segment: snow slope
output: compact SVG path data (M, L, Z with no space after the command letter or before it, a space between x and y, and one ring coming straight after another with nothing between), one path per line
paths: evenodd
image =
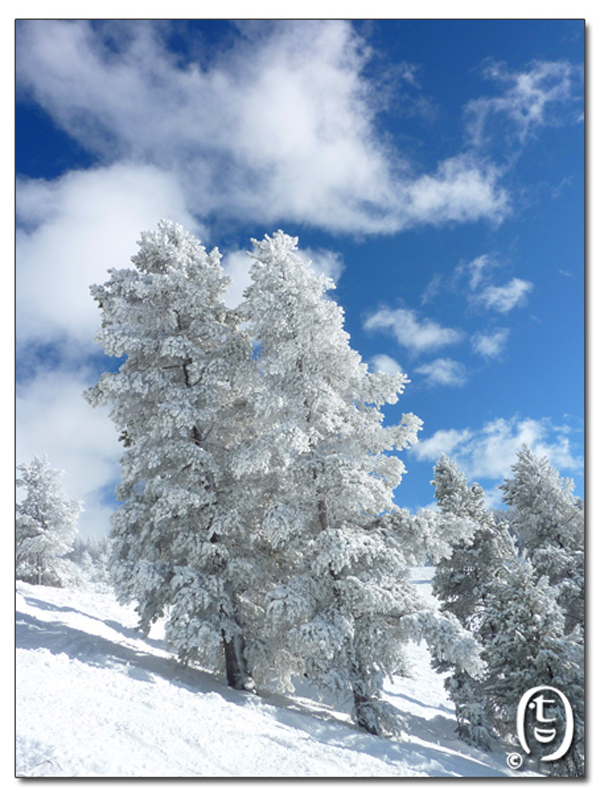
M194 669L180 667L164 647L158 625L145 640L135 631L137 617L132 607L122 607L109 594L36 586L17 582L16 739L16 773L18 777L118 776L123 777L305 777L502 777L536 775L529 772L513 772L506 766L506 751L484 754L455 739L453 708L444 691L442 676L432 671L425 645L411 647L415 678L399 678L387 685L388 699L406 715L407 735L403 742L376 738L354 727L345 707L332 708L305 697L240 694L210 675ZM420 588L428 593L431 569L414 569L413 578Z

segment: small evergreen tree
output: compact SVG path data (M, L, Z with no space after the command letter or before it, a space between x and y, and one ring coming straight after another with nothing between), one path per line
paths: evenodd
M25 489L26 497L16 506L16 578L35 584L57 586L63 586L73 574L65 557L72 549L72 544L77 534L77 521L84 505L80 501L68 499L62 485L63 472L52 468L47 457L35 456L30 464L23 464L18 467L22 477L16 479L16 486Z

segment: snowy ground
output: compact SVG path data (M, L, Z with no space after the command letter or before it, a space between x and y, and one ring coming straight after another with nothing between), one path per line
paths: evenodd
M507 750L485 754L459 742L454 735L453 709L443 689L443 677L431 670L426 647L413 645L410 652L414 665L414 679L400 678L388 685L388 699L406 714L407 738L403 742L378 739L355 728L343 708L332 709L307 698L240 694L213 677L193 669L182 669L164 648L159 627L145 641L135 632L136 616L132 608L119 606L111 595L67 589L32 586L19 581L17 594L16 727L16 774L20 777L199 777L426 777L503 777L535 775L511 771L506 764ZM430 569L414 569L414 579L420 590L429 591Z

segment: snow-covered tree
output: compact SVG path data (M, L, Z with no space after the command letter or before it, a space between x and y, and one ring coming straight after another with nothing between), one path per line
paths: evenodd
M280 231L254 243L251 282L241 309L255 343L262 388L253 398L258 433L239 468L248 475L263 473L268 490L263 491L264 531L279 567L275 588L268 594L263 637L273 658L263 660L262 671L274 666L288 690L294 673L306 675L313 683L351 700L357 724L375 734L386 730L385 709L380 701L382 680L402 668L404 642L422 635L466 662L473 657L473 642L452 619L436 616L409 583L405 549L407 521L400 513L394 529L394 492L405 470L401 461L391 450L401 450L414 443L422 422L411 413L404 414L397 426L383 426L382 405L396 402L408 379L400 374L369 373L343 327L343 310L325 294L333 282L312 270L297 253L297 240ZM254 674L261 670L259 653Z
M42 457L35 456L29 464L24 463L18 467L22 477L16 479L16 485L27 493L24 498L16 507L16 578L27 582L62 587L72 575L72 569L65 557L72 549L72 544L78 532L77 523L84 504L80 501L67 498L62 483L64 472L54 469L46 456Z
M516 554L498 573L487 600L486 613L491 633L486 644L484 656L487 664L485 691L497 731L505 740L516 742L516 721L518 704L526 690L543 685L558 688L566 696L572 707L575 721L575 734L573 743L567 755L560 760L548 764L547 769L550 775L582 776L584 772L584 649L581 629L577 626L567 632L565 614L559 603L559 589L551 586L547 576L539 576L530 559ZM531 743L533 756L536 766L545 752L542 747L536 745L534 735L528 732L527 737Z
M69 558L76 566L79 571L79 580L82 585L92 588L97 591L105 592L110 590L111 584L109 565L110 557L110 540L104 536L99 538L95 537L85 538L78 536L75 540Z
M477 640L483 647L490 632L487 621L486 601L497 571L513 547L507 524L497 519L493 512L486 510L484 491L476 482L469 486L466 477L446 455L442 454L435 467L433 483L439 512L439 526L453 541L450 551L438 561L432 584L433 593L439 601L442 610L453 614L463 626L474 634ZM446 681L446 688L456 707L457 731L460 738L480 748L489 748L494 735L491 719L486 705L482 678L476 678L459 667L455 667ZM439 670L445 669L444 663L439 663Z
M143 232L130 269L111 269L109 281L90 290L102 311L102 326L97 337L108 355L126 358L117 373L106 373L86 396L94 404L107 404L125 447L121 460L122 477L116 495L122 503L112 517L114 579L118 597L123 601L136 600L141 629L148 630L151 623L168 612L166 640L184 662L193 660L214 671L225 669L229 685L240 688L252 686L245 662L245 612L253 611L253 586L256 582L255 552L240 511L238 486L233 474L233 462L247 432L246 400L253 366L248 337L239 331L239 316L225 307L222 296L229 282L223 273L217 248L208 253L199 241L177 224L163 219L155 232Z
M558 603L565 610L568 630L584 623L584 510L582 502L573 495L574 487L572 480L562 479L546 457L537 457L525 444L517 455L517 460L513 467L514 479L507 479L501 487L505 503L516 511L514 526L539 575L547 575L550 585L558 587Z
M548 684L561 690L571 702L575 717L575 740L568 754L547 771L555 775L581 775L583 771L583 641L580 627L569 620L566 613L573 606L564 601L569 545L566 540L579 541L576 527L571 536L562 535L563 546L557 553L561 570L546 567L556 530L550 519L549 507L559 508L556 518L572 518L565 510L565 495L555 472L524 447L515 468L516 480L505 483L505 490L512 498L509 516L485 510L483 490L475 484L469 487L466 478L447 457L442 456L433 471L441 524L455 529L464 523L463 543L457 542L450 557L443 558L437 567L432 587L443 608L453 613L481 644L485 671L476 679L457 666L445 683L456 706L459 736L473 745L488 749L495 736L511 744L516 743L517 707L524 692L531 687ZM543 751L534 751L537 767ZM535 556L541 550L546 556Z
M432 583L433 594L439 599L442 609L453 613L466 628L482 635L482 614L484 610L487 588L500 564L511 553L512 543L507 523L498 520L493 512L486 509L484 490L476 483L468 485L466 477L446 455L442 454L434 469L435 496L439 510L439 527L453 531L453 543L451 552L438 563Z

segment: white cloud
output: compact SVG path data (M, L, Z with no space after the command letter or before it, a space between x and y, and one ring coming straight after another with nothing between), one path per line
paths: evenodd
M227 306L231 308L236 308L243 300L243 292L250 284L250 269L253 261L246 250L237 250L225 254L222 259L222 265L226 275L230 278L231 283L224 297L224 301Z
M422 222L427 222L438 225L456 222L464 222L487 219L493 222L501 222L510 211L509 197L506 191L498 187L500 172L495 166L478 159L472 154L462 154L446 160L440 164L435 174L418 177L410 184L401 187L404 198L398 218L398 230Z
M504 350L506 346L510 332L507 328L502 328L493 333L485 333L479 332L473 335L471 339L472 348L474 352L488 359L498 358Z
M467 380L467 372L464 364L449 358L439 358L428 364L423 365L415 369L416 373L422 374L427 377L427 382L432 386L461 386L465 384Z
M479 145L486 143L488 135L500 135L512 137L521 145L544 125L557 125L582 121L581 109L583 98L583 69L566 61L549 62L537 60L521 71L510 71L505 64L489 61L484 74L504 87L504 92L496 97L485 97L470 101L466 107L469 134L473 143Z
M418 460L435 461L442 452L453 459L469 479L503 479L511 476L511 466L516 462L516 454L523 444L527 444L537 456L546 456L557 470L580 471L583 466L583 459L573 453L571 444L564 428L553 425L549 419L522 419L516 416L510 419L499 418L485 425L480 430L463 429L440 430L429 438L421 441L411 450Z
M501 219L510 211L508 194L499 187L500 172L478 156L461 154L444 160L431 174L413 174L402 153L393 151L377 129L377 115L383 104L376 83L364 74L371 52L350 23L342 20L283 20L240 27L241 35L209 64L181 64L168 52L160 38L161 25L146 21L99 22L58 20L29 20L18 23L18 87L36 100L83 147L108 162L126 160L151 164L171 172L184 192L189 209L199 217L238 218L265 224L281 220L355 233L397 231L414 225ZM402 78L410 84L410 72Z
M173 218L197 231L197 225L187 211L179 188L170 176L155 168L121 164L106 168L70 173L54 181L33 180L17 181L17 260L16 301L18 342L20 346L32 340L66 340L91 349L94 334L100 323L99 312L90 295L89 285L106 281L108 268L128 268L142 230L153 229L161 217Z
M501 313L507 313L518 306L522 306L527 303L527 296L533 289L533 283L518 278L514 278L504 286L488 285L472 297L476 303L484 305L487 309L497 311Z
M119 478L118 459L121 449L113 423L108 417L108 410L92 408L83 397L83 392L97 381L98 377L89 370L76 371L56 370L50 373L40 373L28 382L18 385L16 404L16 463L30 462L34 456L47 454L53 467L65 471L64 484L66 494L71 498L82 499L85 505L79 524L83 536L94 535L98 537L105 535L109 528L109 516L114 506L104 492L108 486L109 495Z
M451 430L439 430L435 434L428 438L420 439L416 445L411 450L413 455L420 461L437 461L442 453L450 456L456 449L460 443L466 439L470 438L471 434L470 430Z
M399 363L393 358L385 354L378 354L371 358L370 363L372 373L373 372L382 372L388 374L404 373Z
M367 318L363 326L368 331L379 330L388 331L392 333L399 344L414 354L422 353L457 343L465 336L461 331L443 327L435 321L425 318L421 320L414 310L399 308L394 310L384 306Z

